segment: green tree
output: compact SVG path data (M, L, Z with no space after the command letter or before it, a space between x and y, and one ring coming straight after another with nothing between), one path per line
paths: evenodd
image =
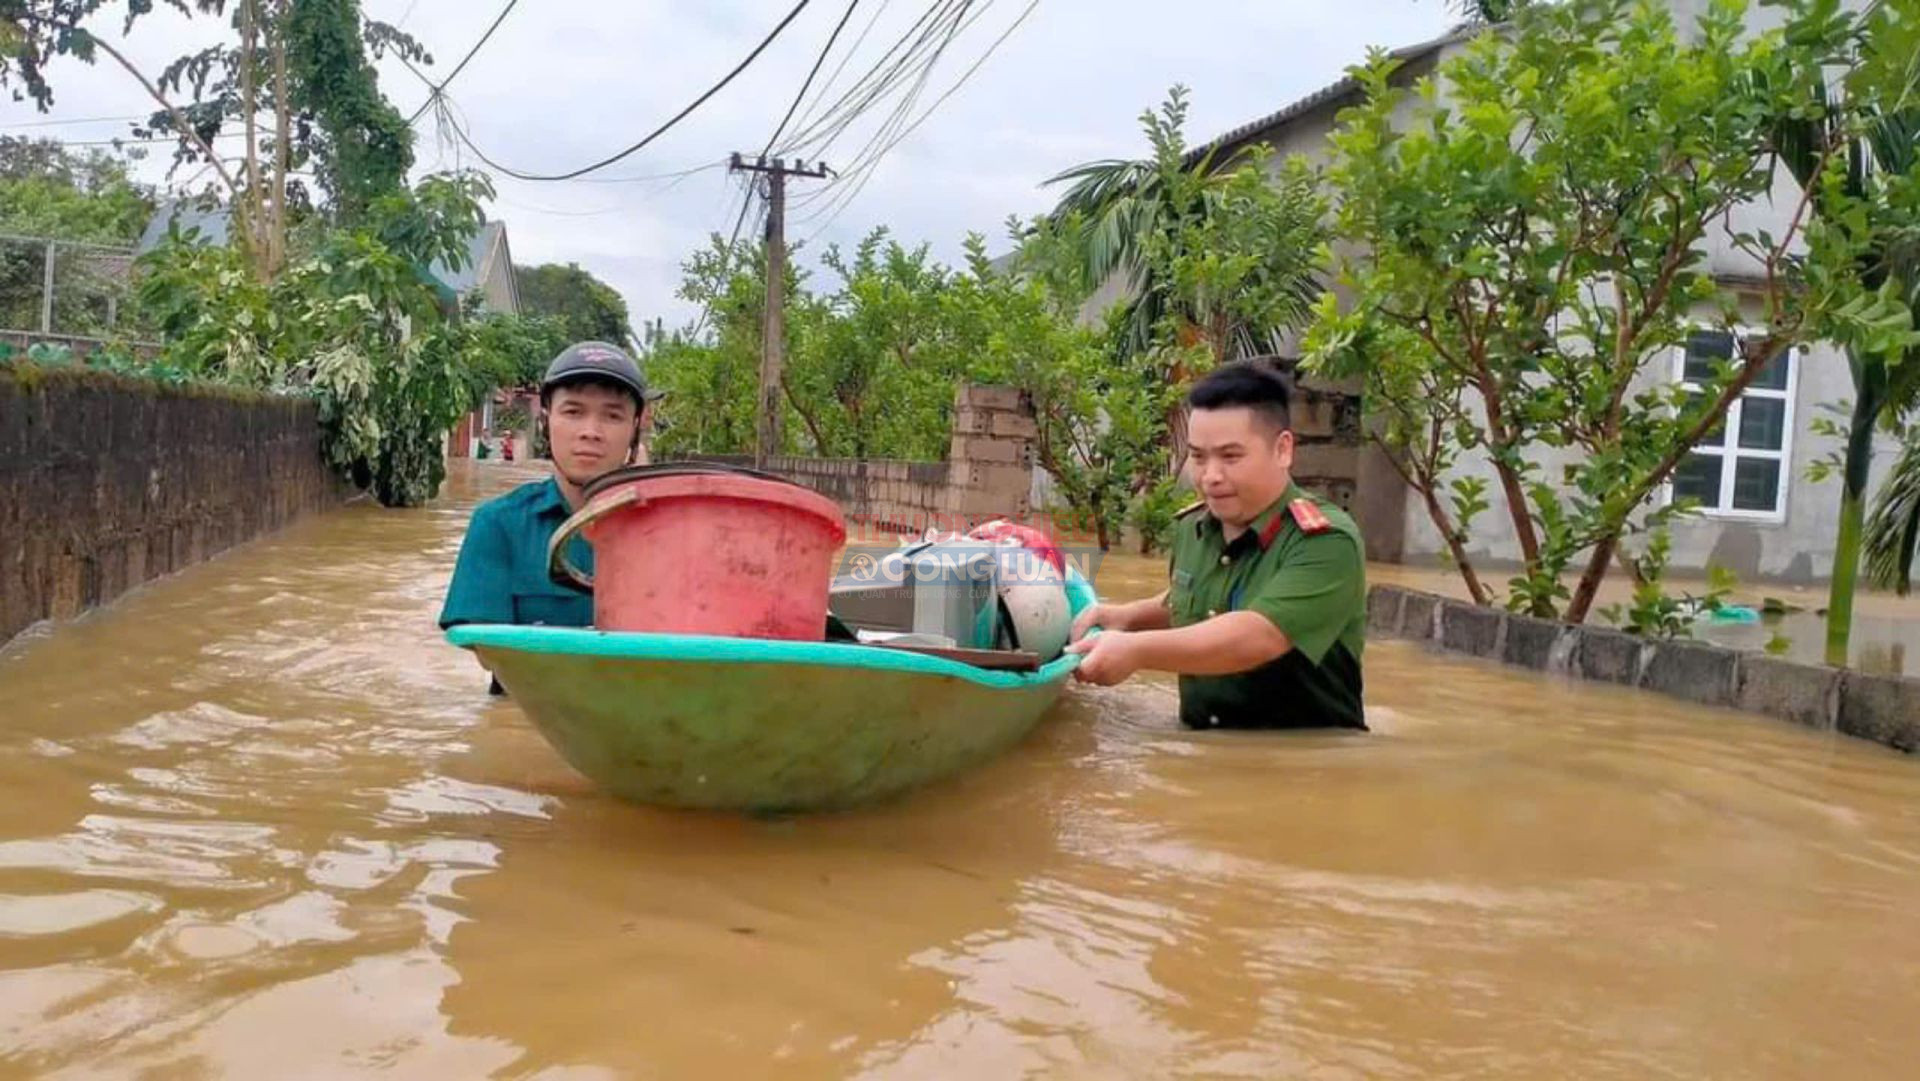
M152 212L151 192L130 178L125 160L100 151L74 152L55 141L0 137L0 234L65 241L77 244L129 245L139 234ZM110 300L124 292L116 261L86 248L68 247L55 255L54 326L65 333L104 334L109 330ZM0 326L25 329L39 326L45 277L46 245L33 241L0 240Z
M1266 351L1276 335L1303 320L1317 291L1315 248L1319 245L1318 201L1310 175L1290 167L1270 183L1265 171L1271 151L1252 145L1220 160L1214 150L1190 151L1184 133L1188 107L1186 87L1175 86L1159 109L1140 114L1152 155L1144 159L1095 161L1066 170L1046 183L1069 185L1049 218L1079 254L1082 282L1095 288L1113 278L1127 287L1125 349L1145 353L1163 343L1170 328L1190 341L1204 340L1217 361Z
M1854 271L1865 289L1896 294L1910 312L1920 304L1920 80L1909 61L1920 49L1920 4L1877 4L1860 18L1838 11L1832 17L1845 23L1845 76L1831 91L1824 80L1811 85L1812 98L1775 118L1774 140L1780 159L1802 188L1811 193L1810 209L1854 251ZM1920 366L1906 357L1912 342L1888 335L1877 342L1854 339L1845 349L1855 394L1846 424L1817 419L1818 428L1845 440L1840 462L1841 502L1827 619L1826 658L1834 666L1848 663L1853 605L1861 559L1874 432L1883 428L1896 429L1920 399ZM1871 578L1879 584L1905 586L1913 542L1906 540L1906 562L1899 561L1900 538L1912 536L1901 520L1914 479L1897 472L1914 459L1906 454L1897 463L1877 513ZM1833 473L1835 463L1816 463L1813 480Z
M1159 355L1122 350L1125 314L1113 312L1106 330L1078 326L1074 317L1085 294L1078 253L1047 220L1009 225L1022 250L1004 271L987 258L982 237L965 238L965 262L953 268L932 259L925 245L908 247L878 229L848 251L828 249L821 281L794 269L786 291L789 348L782 389L787 452L870 458L939 459L948 449L955 389L964 381L1012 385L1025 391L1037 415L1036 463L1055 477L1060 505L1049 509L1110 547L1131 517L1150 541L1170 497L1158 467L1169 403L1178 391L1167 384ZM766 293L757 245L738 245L730 254L717 236L711 246L687 260L681 296L706 310L703 332L654 333L644 342L649 374L668 390L667 427L656 444L662 455L744 453L754 441L761 317Z
M1346 373L1354 364L1364 364L1364 393L1369 422L1364 433L1405 484L1417 497L1475 603L1490 604L1495 596L1474 565L1468 549L1473 522L1487 507L1485 478L1455 475L1463 452L1481 442L1469 404L1471 385L1458 366L1432 363L1426 343L1413 330L1393 322L1374 320L1344 324L1338 332L1353 336L1340 342L1340 355L1323 360L1324 371ZM1323 333L1337 325L1332 319L1323 321L1308 338L1309 350L1326 350Z
M127 160L100 150L76 151L51 138L38 140L0 136L0 232L105 244L133 244L150 218L154 204L151 189L131 179Z
M1069 185L1047 221L1053 236L1078 255L1078 269L1070 277L1089 287L1117 281L1127 290L1121 309L1125 331L1117 344L1124 355L1153 355L1167 384L1177 388L1222 361L1276 351L1283 333L1305 322L1319 290L1324 208L1311 173L1297 161L1274 170L1269 148L1253 144L1221 159L1213 149L1191 150L1186 143L1187 91L1176 85L1160 108L1140 115L1152 156L1143 159L1098 161L1077 166L1047 181ZM1165 421L1175 468L1185 453L1184 414L1176 394Z
M489 390L496 388L528 388L537 386L552 359L576 340L562 320L548 316L533 316L522 313L484 312L470 298L460 322L470 336L470 345L477 362L477 376Z
M823 253L827 287L816 291L812 276L790 265L786 299L788 350L781 383L784 453L871 458L937 459L946 453L954 388L967 372L975 324L958 322L959 312L945 292L956 284L955 272L929 258L926 247L907 249L877 229L848 253L834 247ZM699 342L684 332L651 347L649 360L669 391L671 427L659 444L665 452L741 453L753 445L764 289L758 245L741 245L728 257L717 237L712 247L689 260L681 296L706 308L713 329Z
M380 22L363 20L358 0L277 0L272 7L263 6L257 18L268 25L269 71L284 61L292 149L314 163L319 184L329 198L335 220L348 223L359 220L379 198L404 190L413 160L413 130L397 109L380 93L370 55L392 48L411 60L425 56L415 42Z
M359 0L199 0L171 4L182 13L226 17L233 35L172 62L158 73L146 72L88 27L101 16L102 0L0 0L0 26L10 39L0 51L0 83L44 110L54 97L45 75L52 60L64 55L91 64L104 56L142 87L156 107L150 117L134 126L133 135L174 137L176 165L196 164L212 174L210 195L230 208L234 236L261 277L272 279L291 258L288 236L302 213L319 206L335 221L352 225L381 196L404 191L412 150L412 130L379 92L370 58L392 50L412 62L431 62L417 42L386 24L362 18ZM245 139L237 154L215 152L214 139L234 126ZM154 4L133 2L116 28L128 31ZM318 178L319 193L309 192L300 176L310 171Z
M785 375L785 392L819 455L937 460L947 454L954 387L969 375L979 337L948 292L961 284L959 275L930 258L926 245L906 249L883 230L874 230L848 253L832 245L822 255L830 289L801 299L790 327L794 348Z
M513 267L522 310L525 314L554 317L562 320L573 340L596 340L625 345L635 339L627 305L618 292L575 263Z
M1080 327L1075 317L1086 296L1089 278L1073 222L1044 218L1028 223L1010 222L1008 234L1020 244L1009 274L996 273L980 252L972 260L974 288L991 300L979 306L985 320L1013 332L995 337L997 359L982 372L986 379L1020 386L1033 406L1037 420L1036 461L1054 479L1061 505L1051 509L1074 528L1093 533L1103 551L1112 547L1129 521L1140 531L1143 553L1159 543L1175 490L1163 467L1169 415L1177 408L1182 390L1168 379L1162 352L1128 348L1132 313L1123 307L1110 308L1099 328Z
M683 262L683 279L676 295L704 309L702 325L654 335L644 342L648 376L668 393L662 404L665 426L654 445L662 455L746 453L754 446L761 318L766 293L763 278L765 261L755 244L737 243L730 249L724 239L714 234L707 248L697 251ZM803 293L798 271L791 265L787 299L790 328ZM795 424L782 424L783 437L792 440Z
M1866 521L1864 547L1870 581L1906 597L1911 591L1917 543L1920 539L1920 431L1908 426L1903 432L1903 449L1877 494L1872 515Z
M479 199L492 193L483 178L470 175L427 177L415 189L376 198L358 226L328 230L308 254L269 283L239 248L201 245L177 234L143 258L138 297L165 333L167 362L193 375L316 396L329 462L388 506L415 506L433 497L443 476L443 433L488 390L512 374L513 360L493 350L495 327L452 320L420 269L438 259L458 268L481 218Z
M1736 207L1766 198L1772 181L1769 118L1808 98L1822 58L1833 54L1841 31L1814 0L1796 6L1789 28L1753 35L1739 0L1714 0L1691 34L1681 34L1663 5L1615 0L1574 0L1524 9L1504 32L1486 32L1411 93L1392 82L1394 63L1382 54L1355 72L1367 95L1335 133L1340 277L1352 303L1322 298L1308 350L1320 371L1364 376L1370 395L1431 367L1467 396L1451 422L1451 438L1491 468L1524 564L1509 603L1535 613L1583 621L1624 538L1687 508L1647 506L1691 449L1720 424L1732 402L1789 346L1817 333L1869 340L1905 309L1885 296L1864 297L1839 256L1848 241L1799 214L1781 235L1739 234L1728 242L1750 261L1757 284L1746 299L1720 289L1706 260L1706 241ZM1753 324L1732 359L1687 391L1666 376L1664 360L1702 324L1734 333ZM1433 430L1410 424L1394 434L1404 455ZM1801 260L1793 246L1804 238L1821 254ZM1561 574L1577 565L1581 573L1570 595Z

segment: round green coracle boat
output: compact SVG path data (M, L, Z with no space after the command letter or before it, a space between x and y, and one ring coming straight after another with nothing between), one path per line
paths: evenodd
M839 808L881 799L962 771L1005 751L1032 730L1060 694L1079 658L1068 654L1027 672L992 670L941 657L869 645L500 625L463 625L447 631L451 643L474 651L563 758L602 788L625 799L655 805L764 812ZM1075 614L1096 602L1091 585L1070 571L1066 591Z

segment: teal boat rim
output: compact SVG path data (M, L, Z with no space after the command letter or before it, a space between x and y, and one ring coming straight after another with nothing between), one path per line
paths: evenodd
M592 629L498 624L461 624L446 630L449 643L467 649L490 649L596 658L717 663L777 663L951 676L989 687L1011 689L1054 683L1078 665L1079 655L1066 654L1029 673L990 670L939 657L850 643L816 642L678 634L597 631ZM1091 585L1070 567L1066 585L1070 608L1076 615L1097 601Z

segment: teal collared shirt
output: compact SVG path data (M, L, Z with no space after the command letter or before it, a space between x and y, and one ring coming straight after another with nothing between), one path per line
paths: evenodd
M584 627L592 625L593 598L551 582L547 572L547 546L554 532L572 513L555 479L525 484L476 508L461 548L439 620L442 629L458 624L477 623ZM570 542L568 553L574 564L590 574L593 566L591 548L578 536Z

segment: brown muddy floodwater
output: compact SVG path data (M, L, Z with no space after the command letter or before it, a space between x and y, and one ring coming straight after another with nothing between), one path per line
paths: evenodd
M1920 1053L1920 763L1873 746L1619 690L1578 687L1379 642L1368 653L1373 735L1191 734L1176 730L1168 681L1072 692L1033 738L991 766L883 807L833 816L767 820L666 813L604 799L564 766L507 702L488 700L472 659L443 645L431 623L469 508L519 475L499 466L460 476L445 501L420 513L354 507L307 523L141 592L108 611L9 649L0 668L0 1075L54 1078L1007 1078L1912 1078ZM1119 597L1154 590L1159 561L1113 559L1097 582Z

